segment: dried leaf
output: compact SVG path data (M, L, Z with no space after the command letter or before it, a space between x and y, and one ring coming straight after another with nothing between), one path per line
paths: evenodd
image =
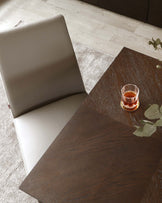
M152 42L155 43L155 41L153 37L152 38Z
M161 43L161 41L158 37L156 40L156 43L157 45Z
M148 42L149 45L153 45L153 42L151 41Z
M153 46L155 50L160 49L160 46L162 49L162 41L158 38L155 40L153 37L151 42L150 40L148 43L148 44Z
M159 110L159 105L157 104L152 104L145 112L144 114L146 118L151 119L159 119L161 117L160 108Z

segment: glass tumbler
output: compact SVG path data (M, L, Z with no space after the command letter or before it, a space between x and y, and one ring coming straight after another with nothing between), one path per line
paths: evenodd
M120 104L123 109L129 111L134 111L138 109L139 105L139 89L136 85L132 84L127 84L123 86L121 90L121 100Z

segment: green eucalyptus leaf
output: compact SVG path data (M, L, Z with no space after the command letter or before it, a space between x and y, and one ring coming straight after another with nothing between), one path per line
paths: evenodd
M162 106L161 104L160 111L162 115Z
M162 119L160 119L156 121L154 125L157 126L161 127L160 126L162 127Z
M132 133L135 135L141 137L149 137L155 132L156 132L157 127L154 125L149 124L145 124L143 128L141 127L137 129Z
M145 124L143 128L143 133L144 131L145 136L150 136L155 132L156 132L157 127L153 125L147 124Z
M143 129L144 128L140 127L136 129L133 133L135 135L139 137L143 137L142 133Z
M148 120L142 120L142 122L143 124L148 123L153 125L154 123Z
M159 110L159 105L157 104L152 104L145 112L144 114L146 118L151 119L159 119L161 117L160 108Z

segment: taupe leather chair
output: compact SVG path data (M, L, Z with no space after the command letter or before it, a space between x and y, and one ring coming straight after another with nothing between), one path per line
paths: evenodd
M33 24L12 30L0 33L0 54L1 72L10 107L14 118L14 122L21 151L27 173L29 173L69 120L78 108L81 103L86 96L85 90L71 42L65 22L64 17L60 15L54 18L38 23Z

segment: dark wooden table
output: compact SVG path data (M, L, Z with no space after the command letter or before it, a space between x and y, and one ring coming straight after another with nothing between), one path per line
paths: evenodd
M152 137L146 138L137 137L132 134L135 129L134 125L144 118L143 114L149 104L155 103L162 104L162 70L155 67L158 62L157 60L126 48L124 48L120 53L75 114L46 152L36 166L21 185L20 189L31 195L44 203L141 203L158 203L162 202L162 131L161 127ZM134 83L140 88L140 106L138 110L132 113L127 112L122 110L120 106L120 88L127 83Z

